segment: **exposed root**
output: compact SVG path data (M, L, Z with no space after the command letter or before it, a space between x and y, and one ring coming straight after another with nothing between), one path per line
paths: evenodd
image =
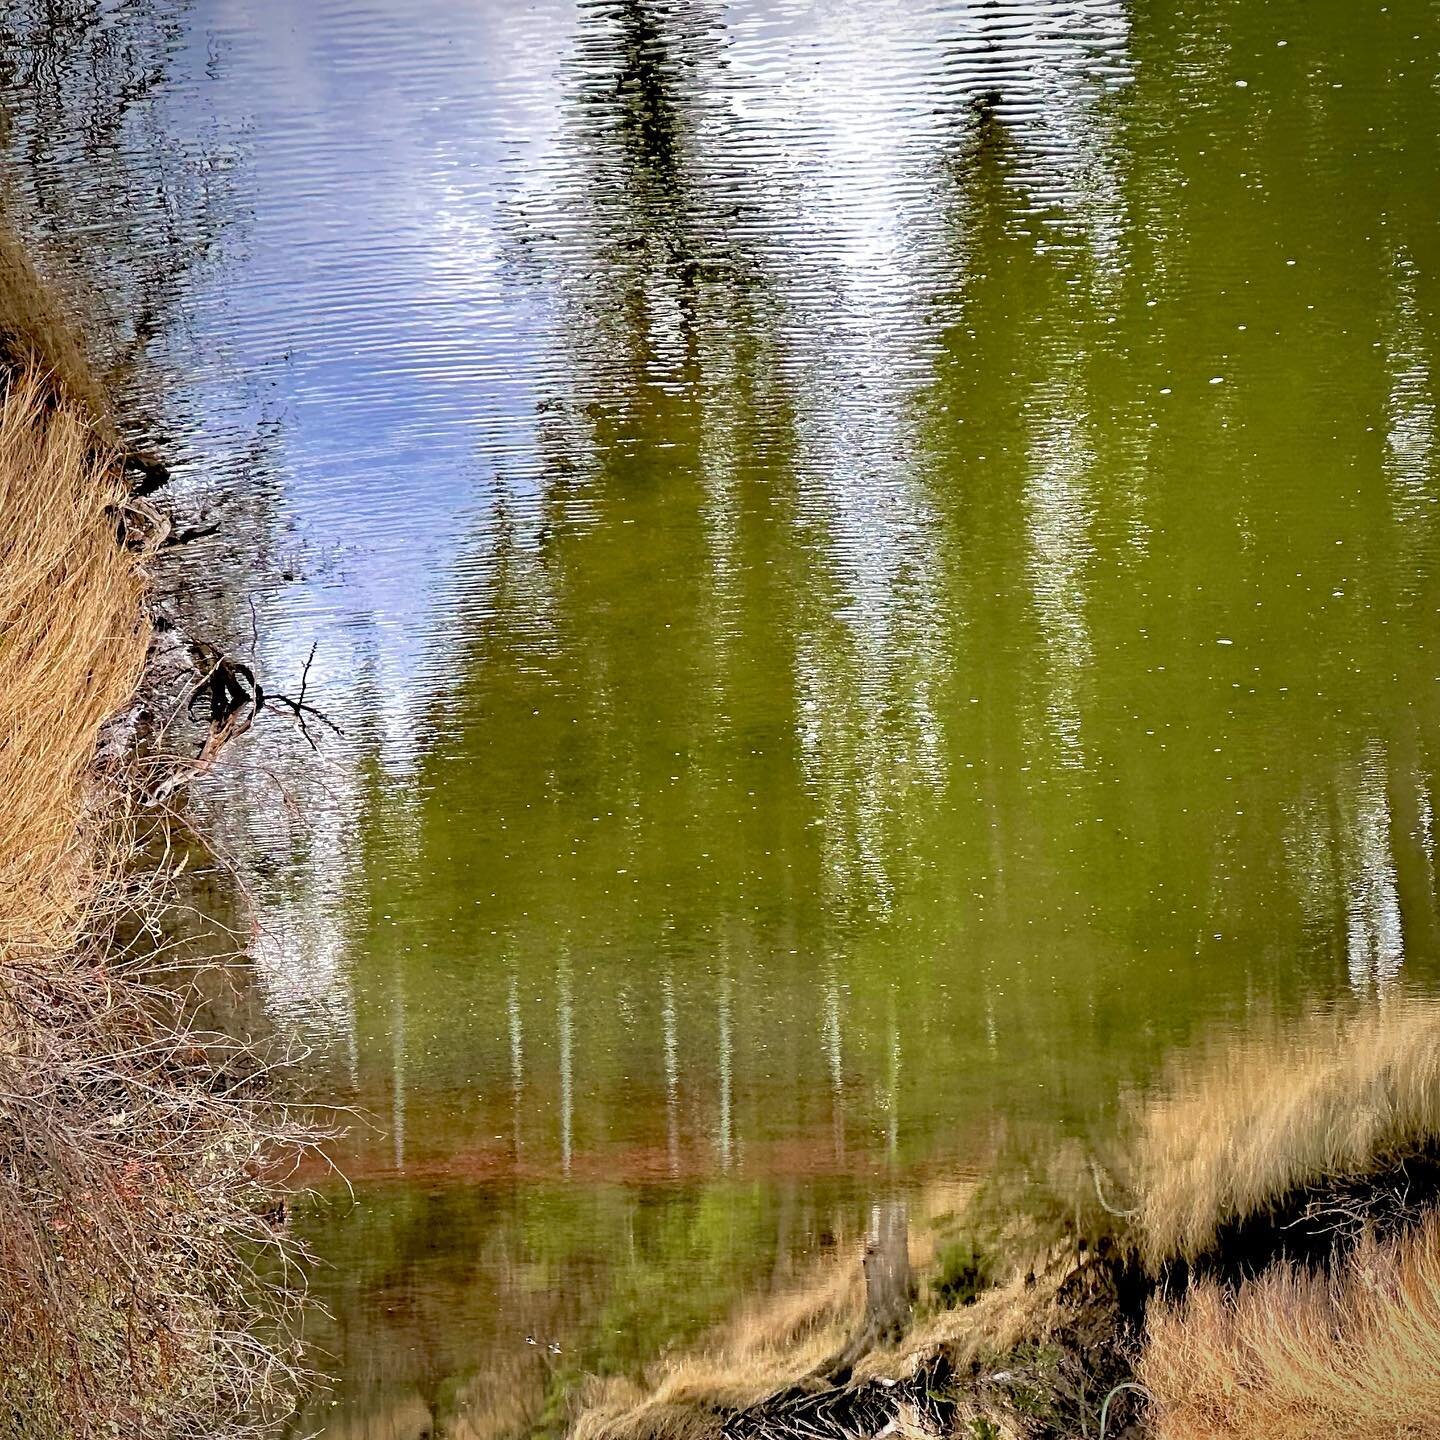
M299 693L296 697L264 688L250 665L226 654L208 641L190 638L187 645L190 672L197 677L187 688L182 704L185 717L193 724L203 720L205 727L194 757L172 758L151 767L162 772L148 787L145 801L152 806L164 803L189 784L210 771L227 745L248 732L265 708L288 711L313 751L319 748L309 722L314 720L342 738L345 733L331 717L306 699L310 670L317 649L313 643L303 669Z

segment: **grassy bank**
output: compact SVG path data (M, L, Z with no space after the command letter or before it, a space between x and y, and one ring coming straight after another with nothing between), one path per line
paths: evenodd
M1137 1356L1137 1375L1151 1393L1150 1421L1157 1440L1308 1440L1344 1434L1363 1440L1440 1434L1440 1062L1440 1005L1396 1000L1368 1014L1313 1017L1245 1044L1222 1046L1175 1076L1172 1093L1146 1108L1137 1145L1139 1245L1151 1270L1161 1275Z
M1218 1043L1177 1066L1166 1093L1145 1107L1140 1118L1133 1184L1139 1195L1138 1233L1146 1261L1155 1268L1178 1256L1191 1261L1241 1251L1247 1242L1263 1251L1280 1243L1265 1234L1276 1225L1293 1225L1302 1209L1347 1177L1363 1181L1380 1177L1399 1163L1427 1156L1440 1135L1440 1010L1431 1004L1395 1002L1369 1013L1319 1015L1247 1040Z
M594 1385L579 1400L572 1431L584 1440L903 1433L1020 1440L1100 1434L1174 1440L1320 1440L1440 1435L1440 1004L1394 1000L1383 1007L1260 1025L1249 1037L1226 1036L1177 1060L1161 1092L1135 1100L1121 1139L1108 1142L1105 1166L1076 1145L1037 1163L1012 1160L959 1205L919 1209L911 1247L919 1281L912 1324L899 1342L870 1350L839 1383L825 1372L824 1357L865 1322L859 1256L737 1317L691 1353L663 1358L643 1377Z
M1199 1282L1181 1302L1158 1302L1151 1310L1139 1376L1155 1398L1155 1432L1159 1440L1239 1440L1243 1437L1294 1440L1343 1435L1359 1440L1433 1436L1440 1431L1440 1222L1432 1210L1409 1232L1386 1241L1367 1230L1341 1265L1327 1272L1280 1260L1234 1291L1214 1281Z
M294 1385L283 1292L256 1279L283 1241L272 1225L276 1181L300 1134L268 1092L266 1074L237 1045L194 1029L185 993L164 977L165 869L138 865L138 833L156 822L141 805L136 759L118 722L146 674L150 570L163 528L152 509L131 496L124 460L76 342L11 236L0 237L0 792L0 1133L0 1434L35 1440L86 1436L232 1436L259 1429L290 1406Z

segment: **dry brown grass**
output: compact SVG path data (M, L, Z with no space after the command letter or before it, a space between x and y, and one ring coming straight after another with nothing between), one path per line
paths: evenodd
M1302 1188L1374 1173L1388 1163L1430 1146L1440 1135L1440 1005L1399 999L1376 1010L1350 1015L1325 1015L1242 1042L1223 1043L1177 1072L1172 1092L1143 1111L1136 1153L1139 1233L1147 1261L1158 1265L1174 1257L1194 1258L1212 1248L1223 1226L1267 1213Z
M98 868L104 869L106 800L100 798L94 764L101 726L134 694L143 670L149 631L143 607L144 579L137 556L116 542L126 495L118 463L97 444L83 410L57 397L48 379L30 367L4 379L0 402L0 795L0 947L8 951L57 950L73 940Z
M1367 1237L1332 1279L1280 1263L1232 1295L1213 1282L1196 1286L1182 1303L1152 1305L1139 1377L1152 1393L1151 1418L1157 1440L1334 1440L1415 1440L1440 1434L1440 1223L1433 1214L1404 1239L1384 1244Z
M297 1291L274 1283L294 1254L275 1227L277 1188L305 1135L274 1096L267 1068L245 1047L194 1029L189 997L164 975L165 876L138 873L128 755L96 760L103 726L137 691L148 643L143 553L158 541L158 516L131 500L82 358L10 237L0 231L0 1288L0 1436L7 1440L76 1440L136 1436L215 1440L263 1432L292 1406L295 1385L287 1310Z
M796 1287L745 1305L694 1349L662 1358L643 1379L613 1378L594 1384L578 1399L579 1410L570 1440L618 1440L622 1437L668 1437L672 1440L689 1440L718 1431L723 1410L745 1406L800 1380L838 1352L859 1322L863 1311L865 1287L858 1250L852 1258L823 1261Z
M32 369L49 378L55 389L82 410L95 433L109 448L116 448L115 430L105 392L92 373L77 335L50 289L41 280L13 229L0 217L0 360L9 372Z

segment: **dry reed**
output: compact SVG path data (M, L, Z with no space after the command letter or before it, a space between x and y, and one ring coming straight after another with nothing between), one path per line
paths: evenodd
M1398 999L1377 1010L1353 1015L1322 1015L1258 1039L1227 1043L1177 1075L1172 1094L1150 1104L1142 1114L1137 1149L1138 1227L1146 1259L1157 1266L1174 1257L1195 1258L1214 1246L1224 1226L1272 1212L1302 1189L1376 1173L1387 1164L1432 1146L1440 1134L1440 1006Z
M118 465L99 450L82 410L57 398L47 378L32 368L10 375L0 396L0 792L7 800L0 812L0 945L9 950L56 950L73 941L105 842L93 767L100 728L134 694L143 669L149 630L143 609L144 579L137 556L116 542L127 497Z
M1152 1395L1150 1418L1157 1440L1325 1440L1342 1434L1352 1440L1415 1440L1440 1434L1440 1223L1433 1214L1404 1238L1383 1244L1367 1236L1332 1276L1307 1272L1287 1263L1277 1264L1233 1294L1214 1281L1197 1285L1182 1303L1155 1303L1148 1318L1148 1343L1137 1373Z

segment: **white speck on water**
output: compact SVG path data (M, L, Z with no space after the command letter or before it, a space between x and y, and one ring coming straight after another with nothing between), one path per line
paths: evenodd
M1168 395L1172 393L1171 387L1162 387L1159 392L1161 395Z
M1225 646L1233 646L1233 640L1228 638L1218 638L1216 642L1218 645Z
M1209 384L1214 385L1218 385L1224 383L1224 377L1220 376L1216 376L1209 379Z
M1235 82L1235 87L1243 89L1248 87L1248 80L1240 79Z

